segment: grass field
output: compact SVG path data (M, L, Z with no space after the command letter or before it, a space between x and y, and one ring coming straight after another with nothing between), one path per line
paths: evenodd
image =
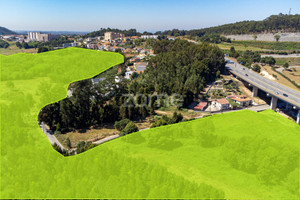
M249 50L256 51L291 51L295 50L300 49L300 42L273 42L255 41L232 41L232 43L226 43L216 44L222 49L227 49L229 50L232 46L235 47L236 50L243 51Z
M71 48L34 55L20 54L8 56L0 56L1 76L1 133L0 137L1 153L1 189L0 198L12 199L53 198L93 198L97 199L114 198L168 198L201 199L299 199L299 135L300 129L298 125L270 110L260 113L249 111L240 111L232 113L222 114L182 123L160 127L139 132L108 142L81 154L69 157L64 157L53 149L48 140L37 124L37 115L45 105L58 101L66 97L68 85L72 82L92 77L104 71L110 67L123 62L123 58L120 54L75 48Z
M288 64L292 66L295 65L300 66L300 57L296 57L292 58L276 58L276 64L279 65L284 65L286 63L290 63Z
M32 48L28 49L21 49L16 46L16 42L9 42L10 46L7 48L0 48L0 54L5 55L10 55L18 53L37 53L37 49Z

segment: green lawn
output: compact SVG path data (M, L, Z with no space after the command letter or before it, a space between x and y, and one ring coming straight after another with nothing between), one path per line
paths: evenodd
M79 155L68 157L64 157L53 149L48 140L38 126L36 119L40 109L46 105L60 100L66 97L68 85L72 82L92 77L104 71L110 67L123 62L123 58L120 54L75 48L69 48L35 55L27 54L20 54L8 56L0 56L1 75L2 79L1 86L1 185L0 198L14 199L19 198L156 198L191 198L262 199L299 199L299 126L270 110L260 113L245 111L216 115L210 117L152 129L132 134L103 144Z

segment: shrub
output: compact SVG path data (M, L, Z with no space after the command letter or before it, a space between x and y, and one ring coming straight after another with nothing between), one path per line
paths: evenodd
M119 120L121 121L116 121L114 125L115 127L118 131L122 131L126 126L129 122L132 122L130 120L125 118L126 119Z
M253 71L260 73L261 71L261 67L257 64L256 63L253 67Z
M161 126L166 125L168 124L166 120L164 119L158 119L160 120L156 120L151 126L151 128L157 127Z
M139 131L138 127L131 121L126 125L126 126L120 133L119 135L121 136L129 134L135 132Z

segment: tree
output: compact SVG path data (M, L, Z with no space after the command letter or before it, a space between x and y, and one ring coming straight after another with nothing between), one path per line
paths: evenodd
M66 144L69 149L71 148L71 142L69 138L69 136L66 140Z
M257 64L256 63L253 67L253 71L260 73L261 69L261 67Z
M9 47L9 43L3 40L0 40L0 48L5 48Z
M132 122L128 119L126 118L119 121L116 121L114 125L117 130L122 131L126 126L129 122Z
M279 41L281 36L279 35L281 34L276 34L274 37L277 42Z
M24 42L26 43L23 43L23 45L24 49L28 49L29 47L28 43Z
M40 46L42 47L38 47L38 52L36 53L40 53L49 51L49 48L44 46Z
M129 134L135 132L139 131L138 127L131 121L126 125L126 127L118 134L121 136Z
M22 44L20 42L16 42L16 46L20 49L22 48Z
M104 110L102 107L100 107L98 112L99 114L99 121L101 125L102 125L104 118L104 113L105 115Z
M289 65L287 62L285 63L284 63L283 67L286 69L288 69Z
M258 36L256 35L258 34L254 34L253 37L253 38L256 42Z
M177 123L179 122L182 121L183 117L181 113L177 114L179 113L175 112L173 114L173 118L176 124Z

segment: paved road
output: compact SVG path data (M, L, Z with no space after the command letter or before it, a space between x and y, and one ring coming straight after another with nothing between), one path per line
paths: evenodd
M93 144L97 144L98 145L109 141L117 138L120 137L119 134L115 134L117 135L112 135L110 136L97 141L93 142Z
M44 122L40 123L42 124L39 123L39 125L42 130L45 134L52 145L55 143L63 149L65 149L63 145L59 142L52 132L47 128Z
M237 63L236 63L228 58L226 58L226 60L230 60L231 63L226 64L226 68L241 78L262 90L263 90L268 93L269 93L273 96L275 96L280 99L290 103L290 104L295 105L300 109L300 92L287 87L273 81L264 77L253 71ZM289 96L287 97L282 94L286 94Z
M300 54L290 54L286 55L272 54L263 54L265 55L261 55L261 57L266 57L270 56L276 58L295 58L300 57Z
M112 140L120 137L119 134L115 134L117 135L112 135L108 137L98 140L93 142L93 144L97 144L98 145ZM150 128L146 128L144 129L138 130L141 131L149 129Z

